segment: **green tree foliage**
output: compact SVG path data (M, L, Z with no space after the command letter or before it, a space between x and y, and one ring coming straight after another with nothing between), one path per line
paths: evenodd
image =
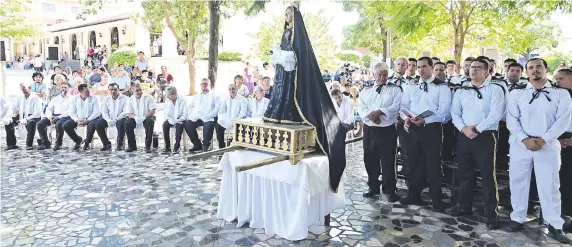
M529 60L532 52L544 49L550 49L557 46L560 35L560 30L556 25L550 22L545 22L537 24L531 24L527 25L520 22L512 23L507 22L506 26L503 28L508 31L502 36L502 40L499 43L500 49L506 53L513 56L519 55Z
M222 52L218 54L218 60L225 61L242 61L242 54L238 52Z
M34 36L37 32L37 31L33 24L27 22L24 16L29 9L26 5L27 1L13 0L4 0L0 2L0 37L4 37L11 38L17 41L21 41L23 38L28 37Z
M568 54L558 52L556 53L546 57L542 57L547 61L548 67L549 72L553 72L557 70L558 66L561 62L565 62L568 67L572 62L572 53L568 53Z
M321 70L328 69L332 69L336 67L335 54L337 48L333 41L333 38L326 32L323 30L328 30L330 21L320 13L316 14L303 14L305 26L311 42L313 50ZM268 53L272 48L280 43L283 31L284 22L284 18L282 15L278 15L268 22L262 23L259 31L253 35L258 42L256 45L252 55L256 58L265 61L269 59Z
M137 59L137 55L135 52L131 51L116 51L111 54L108 61L108 65L112 65L116 63L119 64L124 64L126 63L130 65L130 66L134 66L134 64Z
M360 64L361 60L360 56L356 55L357 54L347 53L339 53L335 54L335 56L342 61L340 62L352 62L358 64Z

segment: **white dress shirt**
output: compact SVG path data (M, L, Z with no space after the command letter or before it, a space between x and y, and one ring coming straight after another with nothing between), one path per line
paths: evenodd
M14 109L19 111L20 120L21 119L29 120L35 118L40 118L42 114L42 103L40 98L34 93L30 93L30 94L27 99L23 94Z
M547 81L542 92L536 89L530 82L525 87L517 88L511 91L508 99L507 110L507 127L511 133L510 143L520 143L524 139L530 137L541 137L547 143L557 140L558 137L570 128L572 113L572 103L570 95L568 91L564 89L554 87Z
M423 79L419 79L419 84L413 84L405 85L401 104L401 108L409 111L416 115L418 115L428 110L434 113L434 114L425 118L425 124L437 122L442 123L447 121L448 116L450 113L451 95L451 91L446 83L436 84L433 82L437 79L433 76L426 81L426 87L427 91L425 91L425 85Z
M500 85L485 81L478 89L473 86L471 82L465 83L455 92L451 109L451 112L453 123L460 132L464 127L476 125L476 130L479 132L490 130L498 131L499 122L504 114L504 92Z
M217 117L218 111L219 111L220 103L218 99L211 90L210 92L204 93L202 92L193 96L189 103L190 103L188 107L187 113L188 119L194 122L200 119L204 122L214 121L214 118Z
M155 101L150 94L143 94L139 99L134 95L129 98L126 108L126 114L134 114L138 118L140 117L145 118L145 114L152 110L157 108Z
M268 107L269 102L270 100L269 99L264 97L260 100L257 100L255 96L254 98L248 99L248 107L247 116L250 117L262 117L265 113Z
M354 112L353 108L354 108L353 104L349 98L345 96L342 96L342 100L340 104L336 102L334 102L334 106L336 110L338 116L342 123L350 125L353 124L354 120Z
M400 87L390 84L381 87L380 93L377 91L380 86L376 85L362 90L358 99L358 112L364 123L369 126L382 127L386 127L394 124L397 122L397 118L400 108L400 103L402 100L402 91ZM380 124L377 124L367 117L370 113L377 110L381 110L384 114L380 116L381 120Z
M170 123L168 124L174 125L178 123L181 123L187 119L186 114L187 109L186 108L186 101L182 98L178 96L175 102L169 99L167 99L165 103L164 114L164 119Z
M95 119L100 116L99 102L94 96L90 96L84 100L81 97L81 95L77 95L72 98L70 103L69 114L71 118L75 121L84 120L90 121Z
M69 115L69 105L71 101L74 96L67 95L64 97L62 97L61 94L51 99L47 107L47 111L51 112L51 116L54 116L54 114L59 114L60 119L61 118L70 116Z
M218 124L227 129L232 128L232 121L245 118L247 113L248 104L246 98L239 94L238 94L233 98L229 97L222 102L218 115Z
M105 119L110 127L113 120L115 123L119 120L126 117L126 112L125 110L127 102L130 98L122 94L119 94L118 98L114 100L112 96L107 96L105 97L101 106L101 112L103 119Z
M455 76L450 79L451 83L457 85L461 85L465 83L466 82L471 80L470 77L463 75L458 75L460 76Z

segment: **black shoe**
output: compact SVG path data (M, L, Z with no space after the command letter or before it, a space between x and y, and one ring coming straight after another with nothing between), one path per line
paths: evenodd
M51 145L41 145L37 147L37 150L43 150L50 149L51 147Z
M562 243L567 244L568 244L572 242L571 240L567 238L563 230L559 229L556 229L551 225L550 224L548 228L549 234L552 234L552 237L556 240Z
M407 206L408 205L412 205L423 206L423 201L419 198L413 198L409 196L407 196L407 197L400 200L399 199L400 204Z
M565 222L563 225L563 230L567 232L572 233L572 221L567 221L569 222Z
M129 153L132 152L137 151L137 148L135 147L129 147L124 151Z
M100 150L101 152L102 150L102 152L111 150L112 148L111 144L106 144L108 145L104 145Z
M28 146L27 145L26 150L32 150L35 148L32 146Z
M511 221L508 226L508 230L511 232L518 232L522 230L523 226L523 225L524 224L520 223L514 221Z
M41 146L43 142L42 139L37 139L37 142L38 146Z
M167 155L171 154L171 149L163 149L161 153L163 155Z
M174 148L172 153L175 154L179 154L180 152L180 148L178 147L176 148Z
M452 208L449 213L451 216L456 217L466 216L473 215L473 212L468 210L464 210L459 207L460 206L456 206Z
M5 148L5 152L6 151L17 149L20 148L16 145L12 145L14 146L8 146Z
M199 145L194 145L193 148L189 149L189 152L195 152L203 150L201 149L203 148Z
M368 191L366 191L363 195L363 197L370 198L376 197L380 195L380 192L378 188L378 190L368 189Z
M75 143L74 148L73 146L73 151L78 151L80 148L83 141L80 137L80 141Z
M83 150L86 151L90 149L90 147L89 143L84 143L84 145Z
M204 152L208 152L209 150L209 146L203 146L202 152L203 151Z
M117 146L116 150L119 151L123 151L124 149L124 145L122 144L117 144Z
M145 147L145 152L147 153L151 153L152 152L150 147Z
M500 227L499 223L497 219L493 220L488 220L486 224L486 227L490 230L496 230L500 228Z
M55 151L61 150L62 149L62 145L56 144L53 149Z
M384 194L387 198L388 201L392 203L394 203L400 200L400 197L395 193L384 193Z

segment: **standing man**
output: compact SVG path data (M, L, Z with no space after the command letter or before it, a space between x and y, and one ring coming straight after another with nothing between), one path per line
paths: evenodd
M459 75L455 77L451 78L451 83L457 85L462 85L464 82L469 81L470 81L469 70L471 63L476 59L473 57L468 57L464 60L463 65L463 71L462 75Z
M402 88L394 84L387 84L388 72L388 66L384 63L380 63L375 66L374 71L374 75L376 82L374 86L363 89L360 93L358 105L358 111L364 122L364 137L363 141L364 151L364 162L368 176L368 191L362 196L367 197L373 197L380 194L380 185L381 183L383 188L382 190L390 202L397 202L399 198L396 193L396 184L397 180L396 173L397 130L395 126L400 106L402 94ZM382 174L382 181L380 184L379 178Z
M151 147L153 135L153 131L156 117L155 116L157 106L151 95L147 94L143 94L141 87L137 83L133 87L135 95L131 96L127 102L126 110L125 112L128 118L125 122L125 129L128 141L128 148L125 152L132 152L137 150L135 134L135 128L145 128L145 153L151 153Z
M517 63L513 63L507 66L506 67L507 71L506 72L506 77L508 81L508 90L511 91L515 88L522 85L527 83L528 81L526 78L522 77L522 73L524 69L524 68L521 64Z
M334 100L334 107L341 122L347 132L353 129L354 115L353 108L353 104L350 100L349 97L345 97L341 91L337 89L333 89L331 95Z
M51 143L48 138L47 127L53 124L57 125L56 126L56 147L58 144L58 139L60 148L64 132L62 125L69 119L69 106L72 96L68 96L68 91L70 87L68 83L65 82L61 84L60 95L55 97L48 103L47 110L50 112L51 116L42 119L36 124L37 130L43 143L36 149L43 150L51 148Z
M24 84L20 84L20 89L23 95L19 99L17 103L14 107L14 116L11 122L4 127L7 135L7 150L18 149L17 142L15 135L15 126L20 124L24 125L27 131L26 144L26 150L33 150L33 141L36 129L36 124L40 119L42 112L42 104L39 97L31 92L29 87Z
M436 78L442 81L448 82L448 77L445 71L446 69L446 65L442 62L436 62L433 67L433 73Z
M170 130L174 125L175 129L175 142L173 152L174 154L178 154L180 150L180 143L182 136L186 118L187 120L186 111L186 101L178 96L177 90L174 86L170 86L165 89L167 100L165 104L163 130L163 134L165 146L164 151L163 149L162 154L166 155L171 153L170 138Z
M226 129L232 129L232 121L245 118L247 113L247 99L241 95L237 93L237 89L234 83L228 86L229 97L221 103L220 109L218 113L218 121L215 128L216 130L217 139L219 144L219 148L224 148L226 145L224 135Z
M415 64L409 64L409 60L404 57L398 57L394 62L394 74L388 79L388 84L393 84L402 87L402 88L409 83L412 78L408 72L410 67L416 67L416 60L412 58L415 62ZM404 123L404 120L398 117L396 125L400 148L399 152L402 160L405 160L407 157L405 136L407 134L403 127ZM402 172L408 173L408 169L407 162L402 162ZM413 76L415 76L415 71L413 71Z
M215 95L210 89L210 80L204 77L201 81L201 92L197 94L190 100L190 104L188 108L187 120L184 127L187 134L193 144L193 148L188 151L193 152L202 150L206 152L211 145L218 112L220 105ZM203 126L203 139L202 144L198 136L197 129L199 126Z
M67 134L75 143L73 150L75 151L79 150L83 139L76 134L75 128L80 127L87 126L87 132L83 150L88 150L94 134L96 130L96 124L100 114L100 110L99 103L95 96L91 96L87 84L82 84L78 86L79 95L71 99L69 113L71 119L70 119L63 124L63 129Z
M470 69L471 82L467 82L455 92L451 112L454 126L461 132L457 140L457 160L460 185L459 186L459 195L458 206L452 209L451 215L457 217L467 215L472 215L473 194L475 183L475 169L479 169L482 180L483 196L485 206L485 214L487 219L486 226L491 230L499 228L497 211L498 201L498 193L496 181L496 174L495 159L497 142L496 138L498 126L504 112L504 92L501 86L485 80L485 73L488 69L488 65L485 60L478 59L472 62Z
M509 68L509 64L510 65L514 63L518 63L517 60L516 60L512 58L507 58L509 59L504 60L503 65L503 73L506 77L508 74Z
M411 78L418 78L418 76L416 76L417 66L417 59L413 58L409 58L408 61L408 67L406 73L407 76Z
M567 90L555 87L546 79L547 65L544 59L534 58L527 62L526 66L529 83L510 92L507 108L507 126L511 133L510 150L510 167L509 174L510 182L511 200L513 211L510 216L512 221L509 227L510 231L521 231L526 218L531 171L533 165L536 175L537 183L542 212L545 221L549 223L548 232L558 241L562 243L571 243L562 230L564 221L561 217L561 202L559 189L560 184L559 173L561 162L560 156L561 146L557 138L565 132L570 127L572 115L572 101Z
M565 215L572 216L572 192L571 187L572 189L572 125L558 138L562 149L561 152L561 165L559 175L561 183L560 189L562 200L562 214ZM572 69L561 69L555 73L554 77L558 86L568 89L568 92L572 92Z
M103 144L101 151L106 151L111 150L111 143L108 139L106 129L109 127L115 127L117 132L116 142L117 140L117 151L124 150L125 126L126 118L125 107L128 97L120 93L120 89L117 83L110 83L108 89L111 95L105 97L101 105L101 110L102 118L97 121L96 130Z
M455 60L449 60L446 62L447 72L447 77L449 80L459 75L456 73L456 69L457 65Z
M392 76L388 78L388 83L391 83L400 86L404 85L408 83L408 81L406 73L408 69L408 60L404 57L399 57L395 59L394 64L394 72Z
M434 211L443 213L447 206L442 202L441 180L442 176L441 162L442 124L450 113L451 93L446 82L435 78L432 73L433 69L433 61L428 57L421 57L417 63L417 70L420 76L420 80L418 84L411 84L407 86L401 104L401 108L410 114L405 121L404 128L409 133L407 137L408 144L408 165L410 166L409 187L408 196L400 201L404 205L422 205L421 192L425 186L425 174L429 183L430 193Z

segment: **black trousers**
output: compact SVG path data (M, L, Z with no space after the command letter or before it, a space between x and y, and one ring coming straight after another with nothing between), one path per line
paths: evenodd
M375 191L379 191L380 182L378 177L382 174L382 182L383 192L386 194L391 194L396 192L396 188L397 176L396 172L397 138L397 131L394 125L383 127L375 127L364 125L363 145L364 149L364 162L367 174L368 174L368 183L369 188Z
M111 143L107 135L106 129L109 127L107 121L102 118L97 121L96 126L96 131L98 135L101 140L103 145L111 145ZM125 134L125 126L126 118L123 118L116 121L115 127L116 127L118 131L117 140L117 144L118 146L122 146L124 142Z
M180 142L182 137L183 131L185 124L186 121L180 122L182 123L177 123L174 125L171 125L168 121L164 121L162 128L163 128L163 135L166 149L170 149L171 146L170 141L170 129L174 126L175 126L175 141L174 148L176 149L180 148Z
M559 173L560 181L560 187L562 206L562 214L572 216L572 147L568 147L561 150L561 165ZM570 133L565 133L565 135L568 134L572 136Z
M507 130L506 122L500 120L499 125L498 138L497 155L496 159L497 165L499 169L506 170L508 169L509 157L508 158L509 150L509 137L510 133L508 129Z
M125 122L124 126L128 141L128 146L131 148L136 148L136 139L135 134L134 132L137 126L135 119L129 118L125 121ZM143 121L143 125L145 130L145 146L146 148L150 148L152 143L154 124L155 124L155 116L151 116L153 117L148 117Z
M459 207L463 210L472 211L473 200L474 196L473 194L476 181L475 170L479 169L482 185L482 195L485 206L485 214L488 220L496 220L498 215L497 211L498 201L498 188L496 180L496 161L497 135L496 131L484 131L475 138L471 140L462 133L459 134L457 140L457 157L459 180Z
M219 124L217 122L215 126L217 139L219 146L219 148L223 148L226 147L226 141L224 137L224 135L226 128L223 127Z
M17 142L17 140L15 134L15 126L19 125L18 124L19 116L17 116L12 118L12 122L6 125L5 126L5 130L7 137L7 146L16 146Z
M407 143L406 138L408 133L405 131L404 126L404 122L400 120L397 124L396 126L397 132L399 138L399 142L401 151L401 157L403 158L407 158ZM409 170L405 161L402 165L402 169L407 172L409 171Z
M434 205L440 203L442 198L441 184L442 178L441 156L440 154L442 142L442 127L441 123L432 123L422 126L417 126L412 124L409 129L409 133L406 138L407 142L407 161L410 169L409 184L409 197L416 199L420 199L421 192L425 187L427 181L429 185L430 195Z
M63 124L63 128L64 130L71 139L76 143L81 142L82 139L77 134L75 130L78 126L78 124L71 118L64 123ZM87 126L87 130L86 137L84 141L86 145L90 144L93 138L93 136L96 130L96 124L98 120L98 118L97 118L88 122Z
M217 125L217 118L215 118L214 121L205 122L200 119L196 121L187 120L184 127L186 132L194 146L201 146L201 142L198 136L197 128L200 126L203 126L203 135L202 148L206 148L210 147L214 133L215 125ZM224 138L224 131L223 136Z
M36 125L40 120L40 118L35 118L27 120L25 127L27 131L26 144L27 147L31 147L33 146L34 138L36 130ZM14 146L18 143L17 142L15 135L15 128L19 123L18 124L19 118L19 116L13 118L11 123L7 125L5 125L5 129L7 136L7 146Z
M41 139L42 145L51 145L51 143L49 140L47 132L47 127L52 125L51 121L47 118L42 118L36 125L36 127ZM54 114L53 117L57 117L60 115L58 114ZM62 119L58 119L59 122ZM57 125L57 120L56 123Z
M444 124L443 125L443 136L442 153L442 159L445 161L455 161L455 145L457 141L456 136L456 129L453 124L452 121L450 121Z

